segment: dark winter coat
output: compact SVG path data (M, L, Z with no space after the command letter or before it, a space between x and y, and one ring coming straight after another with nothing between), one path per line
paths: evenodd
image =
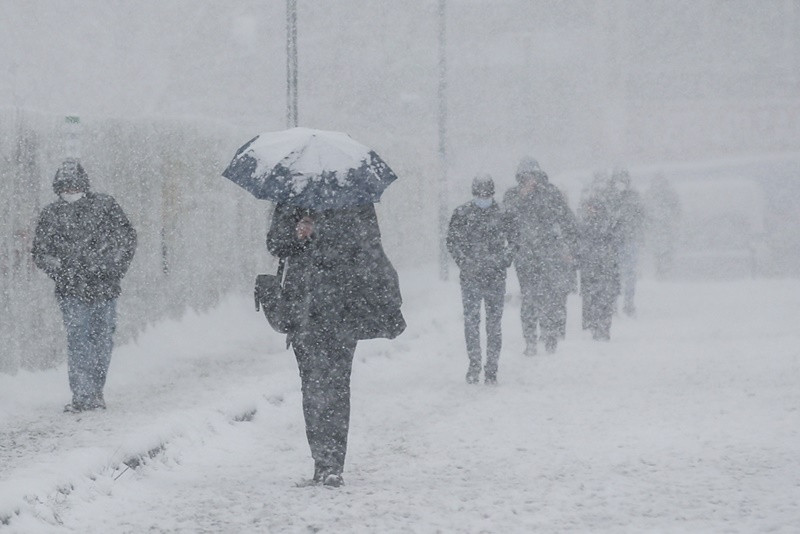
M506 279L506 271L512 260L511 252L507 242L508 230L507 221L498 204L493 201L490 207L484 209L479 207L471 201L456 208L451 218L446 240L447 248L459 268L462 283L485 283L489 285Z
M615 210L614 202L606 195L599 194L585 200L581 212L581 251L580 255L581 285L581 294L586 295L590 294L609 299L615 298L620 292L619 250L624 238L623 226Z
M59 200L45 207L38 220L32 252L35 264L47 273L55 282L55 294L60 297L78 297L90 303L117 298L121 291L120 282L126 273L134 255L137 243L136 233L122 209L111 196L87 192L84 198L72 203Z
M394 338L406 328L400 309L402 302L397 273L383 251L377 217L373 205L369 204L344 210L334 210L310 214L314 221L314 231L310 238L300 241L295 234L296 223L309 213L293 206L279 204L275 208L267 238L267 246L270 253L278 257L287 258L284 289L291 313L289 344L296 335L313 330L338 335L352 336L356 339Z
M509 215L510 235L515 264L520 282L532 285L535 293L543 295L568 293L574 288L576 273L576 258L578 251L578 232L576 220L563 195L555 186L548 182L537 183L534 190L527 195L523 194L523 186L516 186L507 191L504 200L504 210Z

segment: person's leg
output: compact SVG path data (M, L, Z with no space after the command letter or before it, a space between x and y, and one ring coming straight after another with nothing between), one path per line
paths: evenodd
M610 340L610 331L612 320L614 314L616 297L613 293L604 293L598 296L597 313L597 322L595 339L606 341Z
M59 297L59 302L67 337L68 369L69 384L73 395L72 406L80 411L89 405L92 395L92 387L90 378L92 371L90 332L90 314L88 305L77 297Z
M466 379L468 383L473 383L477 382L481 368L480 327L480 318L481 294L476 285L462 279L461 286L464 321L464 330L467 352L469 363Z
M327 375L327 392L325 396L326 404L322 411L323 421L326 426L323 442L323 463L331 466L334 474L341 475L344 469L349 429L350 411L350 385L352 366L356 344L355 340L346 340L338 339L330 344L327 349L329 365Z
M598 325L598 299L596 287L587 285L583 293L583 328L591 331L594 338Z
M557 308L555 311L555 315L557 326L558 338L562 340L566 338L567 312L567 301L568 293L561 293Z
M581 294L581 321L582 329L585 330L590 329L591 324L590 317L590 308L591 294L589 290L583 287L582 286L580 296Z
M546 294L542 300L542 309L540 321L541 333L545 346L546 352L551 354L555 352L560 334L560 320L562 304L562 294L557 291L551 291Z
M606 341L610 339L610 327L612 319L616 309L616 303L618 292L610 287L599 286L592 292L591 309L591 329L594 340Z
M523 334L526 344L525 355L536 355L537 333L536 331L538 319L537 299L535 283L531 276L517 270L521 292L521 318Z
M498 368L498 363L502 345L502 336L501 327L505 293L505 280L501 280L490 287L484 294L484 302L486 314L487 355L485 369L485 379L487 383L495 382Z
M103 391L111 358L113 347L113 336L116 326L116 299L94 303L90 308L90 357L92 365L87 377L92 390L91 407L105 408L105 403L103 397Z
M317 351L314 346L314 341L310 335L295 335L292 344L296 359L301 380L302 407L305 422L306 434L312 457L315 462L315 479L317 479L323 467L320 462L321 455L321 437L322 431L319 399L320 395L319 390L320 385L317 379L316 363L315 363Z
M340 475L343 469L346 452L350 410L350 378L356 341L345 339L335 335L327 336L321 333L300 336L293 342L294 350L300 372L304 414L307 438L315 464L315 477L320 481L328 474L332 473Z
M627 244L624 252L621 264L621 273L623 293L623 310L625 314L630 316L635 314L635 305L634 301L637 275L636 271L637 259L637 252L634 244Z

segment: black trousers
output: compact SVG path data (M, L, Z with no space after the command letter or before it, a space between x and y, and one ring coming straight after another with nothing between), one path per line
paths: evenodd
M606 340L610 339L610 331L617 293L610 291L594 288L583 290L583 327L591 331L594 339Z
M357 341L351 337L341 335L325 330L318 332L310 332L294 336L292 342L300 374L304 416L307 438L315 465L315 472L342 473L346 455L350 413L350 382L353 359Z
M568 292L545 289L541 283L533 282L520 276L521 300L521 318L523 334L527 346L535 346L540 335L545 344L554 347L558 339L564 336L566 325L566 304ZM537 325L539 329L539 335L537 335Z
M462 300L464 313L464 331L470 371L480 372L482 360L480 341L480 317L481 303L484 303L486 318L485 324L486 332L486 362L484 371L486 375L491 377L496 376L502 344L501 323L504 304L505 290L505 278L488 279L472 279L462 276L461 281Z

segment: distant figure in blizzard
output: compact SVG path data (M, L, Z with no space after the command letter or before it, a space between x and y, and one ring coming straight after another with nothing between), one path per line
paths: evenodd
M609 185L610 189L609 194L618 223L619 237L619 262L621 291L623 300L623 312L629 316L635 315L635 292L638 273L638 265L639 251L644 237L645 215L645 208L640 194L632 185L628 171L621 169L612 173Z
M537 353L537 324L548 354L555 352L559 338L563 337L566 314L567 295L574 289L578 235L576 220L562 193L553 185L534 159L525 157L519 164L516 174L518 185L507 191L504 200L504 209L509 218L510 238L515 266L521 290L521 319L526 344L525 355L532 356Z
M591 191L582 201L580 212L580 234L581 238L580 261L580 291L583 303L582 327L591 331L594 340L610 340L610 331L616 300L620 292L620 283L619 252L622 240L619 219L617 215L617 199L608 186Z
M335 487L342 486L350 416L350 380L355 347L359 339L394 338L404 330L405 324L400 308L402 302L397 274L383 251L376 213L372 204L337 210L315 212L279 203L275 208L267 238L267 246L270 253L280 258L287 258L284 287L291 317L287 344L293 347L299 369L307 438L315 464L313 482Z
M44 208L38 220L32 252L35 264L55 281L55 292L62 313L67 336L69 382L73 401L65 406L66 412L80 412L85 410L106 409L103 392L113 347L113 336L116 326L116 300L121 292L121 281L127 271L135 252L137 241L136 233L122 209L112 196L90 192L88 175L76 160L66 160L57 171L52 187L59 199Z
M677 191L663 175L659 175L653 181L646 197L648 236L649 246L654 256L656 276L662 279L668 275L672 267L681 214L680 200Z
M460 269L460 279L464 316L464 327L469 364L466 379L468 384L478 383L482 365L480 338L480 309L483 301L486 317L486 361L484 369L485 384L496 384L499 358L502 344L501 323L505 293L506 271L513 259L507 241L507 227L499 205L492 199L496 188L490 175L482 175L474 178L472 185L473 200L456 208L451 218L446 242L449 251Z

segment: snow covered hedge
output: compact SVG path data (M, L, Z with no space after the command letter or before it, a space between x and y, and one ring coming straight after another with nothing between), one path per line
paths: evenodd
M263 244L272 204L257 200L220 175L237 149L255 133L237 130L229 124L200 121L143 119L139 120L83 117L80 156L95 191L112 194L124 209L138 232L139 244L118 304L117 344L128 341L152 323L167 317L178 317L189 307L200 311L217 305L221 296L229 292L251 293L255 274L275 268ZM51 367L65 361L65 338L50 279L32 265L30 249L38 211L56 198L51 187L53 176L65 153L64 117L23 110L0 110L0 313L0 338L4 347L0 354L0 373ZM419 157L411 163L389 161L401 179L390 187L378 208L385 250L397 267L436 260L438 234L436 169ZM383 147L391 154L403 153L402 146Z
M119 300L118 343L129 340L149 324L169 316L180 316L187 307L205 309L215 305L227 291L249 291L256 271L270 266L263 245L269 205L251 198L218 175L236 149L237 137L229 126L153 121L85 119L82 141L81 159L95 191L112 194L125 210L138 232L139 246ZM39 209L55 199L51 186L53 175L64 154L60 118L18 110L0 112L0 288L0 331L5 347L0 354L0 372L14 372L21 368L45 368L62 362L65 357L65 341L51 281L33 266L29 251Z

